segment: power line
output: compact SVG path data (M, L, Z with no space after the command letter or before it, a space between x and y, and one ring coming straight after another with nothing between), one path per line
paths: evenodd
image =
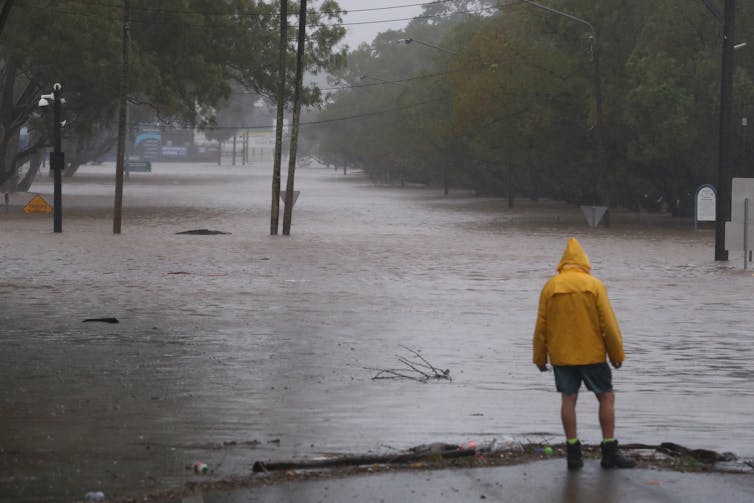
M445 18L460 14L474 14L499 8L502 6L493 6L461 11L457 11L446 14L424 15L402 18L395 18L370 21L331 23L321 23L309 25L312 28L320 27L329 28L410 21L415 20ZM214 16L232 19L237 16L246 17L261 16L261 13L248 13L244 14L230 13L205 12L188 10L172 10L141 8L132 8L132 10L140 10L144 13L153 13L183 15L197 15L210 17ZM64 10L58 7L52 8L47 6L22 4L17 7L40 10L65 15L83 17L91 17L101 19L101 15L87 12ZM198 24L190 23L170 22L163 19L155 21L135 17L131 20L132 24L151 25L156 24L203 28L212 27L222 27L225 25ZM115 8L116 4L96 2L85 2L87 6L95 5L100 7ZM452 0L442 0L438 1L412 5L428 5L447 2ZM386 8L361 9L359 12L365 12L371 10L381 10ZM120 17L114 14L109 20L119 21ZM336 14L347 14L354 11L337 11ZM523 1L519 1L501 5L504 6ZM291 25L291 28L296 28L296 25Z
M319 125L361 118L366 118L409 109L447 100L447 97L442 97L434 99L399 107L360 114L330 119L325 119L318 121L314 121L302 123L302 125L310 126L313 125Z
M342 11L340 12L347 14L358 12L369 12L387 10L392 10L404 8L420 6L425 7L425 6L448 3L454 0L435 0L437 1L432 1L420 3L408 4L395 6L379 7L360 9L353 9Z
M195 14L209 16L234 16L240 14L237 12L225 12L192 10L188 9L166 9L158 7L146 7L130 6L131 11L139 11L149 13L172 14ZM448 3L454 0L436 0L432 1L392 6L345 10L343 9L336 11L322 11L335 14L346 14L365 12L371 12L387 10L395 10L412 7L423 7ZM87 0L82 0L80 3L86 6L96 5L102 7L107 7L119 9L123 7L121 2L111 2ZM250 13L245 16L257 15L261 15L261 13ZM48 9L45 7L38 7L43 8Z
M302 121L300 126L308 126L319 125L343 121L377 116L427 105L441 101L447 100L447 96L426 101L393 108L380 110L347 116L321 120L317 121ZM198 129L203 131L226 130L269 130L275 126L271 123L269 125L255 126L247 126L243 125L233 126L209 126L202 128L188 126L164 125L159 126L177 130L189 130Z

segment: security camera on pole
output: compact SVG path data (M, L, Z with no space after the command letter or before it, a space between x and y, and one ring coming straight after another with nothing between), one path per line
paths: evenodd
M55 83L51 94L42 95L38 104L41 108L48 106L51 100L53 104L53 122L54 150L50 154L50 167L53 171L54 181L54 188L53 211L54 232L58 233L62 232L62 174L65 164L61 144L62 144L61 133L62 124L61 120L62 88L61 84Z

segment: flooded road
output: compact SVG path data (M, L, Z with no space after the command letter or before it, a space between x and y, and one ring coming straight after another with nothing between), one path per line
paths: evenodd
M656 443L666 441L754 457L754 371L751 322L754 278L734 253L729 263L714 263L714 233L662 217L614 215L610 229L588 229L576 208L523 202L511 211L505 202L417 189L375 187L358 175L313 168L298 168L292 237L269 237L271 167L156 164L152 173L133 173L125 186L123 234L112 235L113 165L89 166L63 184L63 234L52 234L52 217L22 214L23 196L16 196L9 211L0 208L0 319L3 345L0 354L0 499L11 501L73 501L92 489L120 495L178 486L197 477L190 469L196 459L208 464L213 477L248 473L255 460L300 458L336 453L389 452L428 442L487 442L496 438L562 442L558 403L551 374L540 374L531 362L531 339L540 288L553 273L569 235L577 236L590 256L595 274L605 282L624 335L628 360L616 373L618 436L623 442ZM372 380L376 369L397 368L402 345L416 350L437 367L450 370L453 381L424 384L408 380ZM585 394L579 403L580 437L589 444L600 440L595 399ZM31 188L52 202L50 181L44 176ZM207 228L232 233L215 236L177 235L181 231ZM118 317L119 324L81 323L85 318Z

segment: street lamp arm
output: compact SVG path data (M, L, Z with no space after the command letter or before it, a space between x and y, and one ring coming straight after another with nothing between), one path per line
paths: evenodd
M428 47L454 55L458 55L458 53L442 47L425 42L417 39L411 38L405 38L403 39L398 39L397 42L403 44L407 45L412 43L416 43Z
M723 16L721 12L709 1L711 0L702 0L702 1L711 13L721 21L723 20Z
M557 14L575 21L585 25L589 27L593 35L596 39L596 29L591 23L584 19L578 17L550 7L541 4L534 1L528 0L523 0L524 3L531 5L535 7L552 13Z

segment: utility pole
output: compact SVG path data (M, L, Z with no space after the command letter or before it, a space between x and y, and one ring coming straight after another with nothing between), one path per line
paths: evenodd
M287 0L280 0L280 39L278 71L277 108L276 131L272 187L271 226L270 235L277 235L279 224L279 205L283 126L285 103L286 64L287 46L287 28L288 4Z
M116 167L116 175L114 209L113 234L121 234L121 229L124 174L127 124L127 99L129 84L128 80L129 76L129 48L130 16L130 0L123 0L122 54L122 61L120 81L118 140Z
M62 133L61 129L63 125L61 121L63 99L62 94L62 87L60 83L53 84L53 93L42 95L38 103L38 107L48 107L51 100L53 103L53 150L50 154L49 162L53 177L53 231L56 233L62 233L62 173L65 166L64 154L62 151Z
M599 49L597 37L597 31L594 25L590 22L584 19L568 13L552 8L531 0L523 0L523 2L537 8L569 19L587 26L591 32L590 38L591 46L593 70L593 90L596 116L595 121L595 134L599 150L604 150L604 138L602 129L603 125L603 112L601 82L601 76L599 62Z
M722 68L721 73L720 100L720 119L716 210L715 261L728 261L728 252L725 248L725 223L731 219L731 163L732 125L732 106L734 54L735 12L735 0L725 0L723 18Z
M605 142L603 112L601 78L599 54L599 47L596 28L591 22L571 14L552 8L531 0L523 0L524 3L545 11L564 17L587 26L591 32L590 38L591 52L591 56L593 68L593 91L595 106L595 118L594 131L597 154L597 158L600 165L599 172L595 174L597 181L598 191L604 194L606 204L608 196L606 185L607 157L605 147Z
M297 55L296 78L294 96L294 103L293 118L290 147L289 162L284 209L283 235L289 235L290 231L292 216L292 210L294 198L294 182L298 135L299 131L301 104L301 94L303 75L303 59L306 37L306 0L301 0L299 18Z
M50 165L53 170L54 182L53 219L54 233L62 233L62 173L65 166L64 155L62 151L62 134L61 130L62 126L61 119L62 91L61 85L57 83L53 85L53 90L54 150L50 156Z

